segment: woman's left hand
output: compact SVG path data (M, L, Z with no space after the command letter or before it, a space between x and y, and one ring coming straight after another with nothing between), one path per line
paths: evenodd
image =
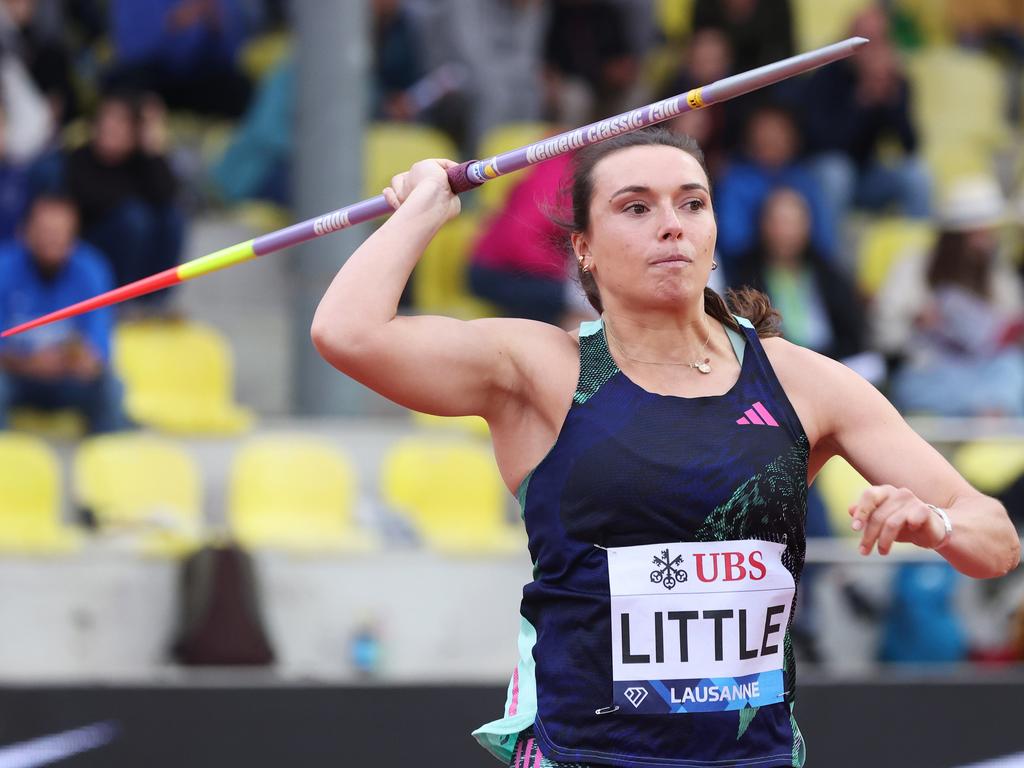
M932 549L941 543L945 536L945 527L941 519L909 489L877 484L866 489L858 501L849 507L853 531L862 531L860 553L868 556L876 544L879 554L885 555L889 553L894 542L908 542L927 549Z

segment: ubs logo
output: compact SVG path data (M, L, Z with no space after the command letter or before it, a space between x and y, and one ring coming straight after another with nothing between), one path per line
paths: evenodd
M683 561L682 556L678 555L672 559L667 548L662 551L662 557L653 556L653 564L659 567L650 573L651 583L662 584L666 589L671 590L679 583L687 582L688 577L687 572L680 567Z
M638 708L648 695L647 689L643 687L630 687L624 690L624 695L636 709Z

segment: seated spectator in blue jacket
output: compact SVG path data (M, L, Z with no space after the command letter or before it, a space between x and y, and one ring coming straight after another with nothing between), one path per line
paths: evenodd
M121 388L109 368L113 310L101 309L0 340L0 429L5 429L10 409L21 405L43 410L74 409L81 412L91 433L110 431L122 428ZM23 229L23 240L6 242L0 248L0 326L6 329L109 290L112 284L108 267L97 251L76 241L77 213L71 199L42 195L33 202Z
M161 103L152 96L138 101L129 95L109 94L102 99L95 117L92 140L69 155L67 166L67 186L81 213L83 238L93 244L109 259L117 285L122 285L177 266L183 245L184 218L175 201L177 181L165 156L167 142L165 113ZM139 300L146 306L158 306L167 299L166 291Z
M109 5L111 30L117 59L114 69L107 74L107 86L156 91L172 109L185 109L200 113L236 117L245 112L252 85L236 64L238 52L247 35L245 10L243 0L112 0Z
M932 183L928 170L917 155L918 137L910 112L910 87L893 44L889 41L887 20L883 10L872 6L855 19L851 34L867 36L872 42L858 55L817 70L808 81L804 112L808 149L812 156L812 167L837 222L853 207L877 211L892 205L904 215L912 217L930 216ZM880 150L889 142L899 145L901 153L883 161Z
M17 227L24 216L27 206L30 184L28 166L10 157L6 145L6 113L0 105L0 240L8 239L14 236Z
M751 113L745 131L745 151L743 156L729 162L726 170L718 181L715 199L716 216L718 221L718 251L727 270L736 264L740 257L756 244L759 216L765 201L772 191L784 187L795 189L809 202L811 217L811 244L827 258L833 258L836 246L836 230L822 203L819 189L809 170L798 160L800 133L794 118L788 109L778 105L762 104Z

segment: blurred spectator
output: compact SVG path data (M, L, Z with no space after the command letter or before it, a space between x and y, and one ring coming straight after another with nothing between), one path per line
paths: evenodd
M972 0L972 3L949 3L945 9L950 22L960 41L965 44L1003 38L1013 39L1015 45L1024 45L1024 0Z
M897 53L888 36L888 23L883 9L873 6L859 14L849 33L869 38L872 43L857 55L817 70L809 79L804 104L808 149L814 156L812 166L837 226L853 205L876 211L893 204L907 217L925 217L930 214L931 180L925 165L916 154L919 139L910 114L910 87ZM903 154L891 159L883 159L883 151L891 140L897 141Z
M619 113L638 105L639 58L631 43L627 18L622 8L609 0L552 0L544 52L549 108L556 122L574 126Z
M160 94L171 109L183 109L205 114L238 117L248 105L251 88L249 80L238 68L237 55L246 35L244 5L241 0L110 0L111 29L117 56L115 67L106 77L109 88L152 91Z
M757 238L758 218L767 197L773 190L783 187L796 189L810 205L811 219L811 244L822 256L833 258L836 247L836 237L832 222L821 202L821 194L813 176L798 159L800 140L799 129L792 114L785 108L777 105L764 104L757 107L748 120L745 132L745 154L729 164L718 182L715 206L718 223L718 249L727 270L734 267L740 257L754 246Z
M210 179L219 196L228 203L235 203L245 199L262 199L287 207L291 201L290 161L294 143L295 96L296 90L294 58L290 55L284 57L261 81L250 105L224 152L210 171Z
M865 331L864 313L850 280L816 251L810 241L811 217L806 199L795 189L781 188L769 193L761 212L758 242L741 260L729 282L736 286L749 285L767 293L783 317L783 334L788 340L837 359L857 354L863 350Z
M946 9L959 44L970 47L991 49L1004 55L1007 65L1006 69L1009 119L1015 122L1022 117L1022 106L1024 78L1024 0L974 0L968 3L949 3Z
M375 77L372 114L375 120L410 120L416 111L406 92L424 73L418 33L410 13L400 0L373 0L374 73Z
M1024 290L1020 279L999 253L999 227L1007 222L1008 207L994 178L965 179L951 187L939 210L939 238L931 254L909 256L895 265L875 300L873 330L877 348L891 356L905 356L904 363L892 381L892 399L901 409L947 416L1024 415L1024 355L1020 343L1024 314Z
M109 258L118 286L176 266L183 245L184 219L174 201L176 180L165 156L167 141L166 116L163 106L156 97L144 97L140 103L127 95L109 94L102 99L96 114L91 141L73 152L68 160L67 181L72 196L81 210L83 237L102 251ZM165 299L163 291L140 300L158 303Z
M667 98L687 92L691 89L712 83L729 75L732 69L732 56L728 41L721 31L711 28L696 31L691 37L679 66L665 90L658 98ZM730 128L735 133L739 114L734 107L741 100L730 100L704 109L686 111L669 124L672 130L692 136L702 148L712 178L717 177L723 169Z
M29 194L29 172L27 166L12 159L7 151L6 132L6 113L0 106L0 241L12 238L26 211Z
M497 305L505 315L556 324L573 321L565 317L586 311L582 302L572 298L581 290L569 277L569 262L567 254L558 244L563 235L561 228L551 220L546 209L555 204L559 189L564 185L571 159L568 155L561 155L534 166L511 191L503 207L488 223L474 248L469 275L470 287L474 294Z
M953 663L965 660L968 651L966 633L955 607L955 593L962 578L952 566L945 562L935 563L905 563L899 566L893 579L889 603L883 618L880 654L880 661L895 663Z
M93 46L105 36L107 25L106 0L33 0L36 4L33 22L43 36L49 39L70 35L79 46L86 47Z
M697 0L694 6L692 29L697 31L709 28L720 30L728 39L733 56L734 72L744 71L776 61L794 54L793 25L789 0Z
M1010 632L1010 646L1013 651L1015 659L1019 661L1024 661L1024 601L1023 599L1011 619Z
M479 140L491 129L506 122L539 120L542 112L542 59L544 24L546 9L544 0L406 0L419 28L425 69L432 73L445 65L454 64L469 77L461 92L450 94L427 114L427 120L449 134L465 154L474 154Z
M12 48L24 63L36 86L48 101L55 125L66 123L77 114L77 100L71 76L71 59L69 51L58 35L45 32L42 25L37 22L38 0L0 0L0 24L3 28L4 46Z
M458 142L462 140L465 127L458 124L465 119L465 96L462 92L467 84L469 73L465 65L453 58L451 50L446 50L427 72L427 45L423 18L413 10L409 3L402 0L373 0L374 57L371 116L373 120L394 121L420 120L434 124Z
M81 411L91 432L111 431L122 427L121 389L109 368L112 309L101 309L0 341L0 429L5 428L10 409L19 405L48 410L69 408ZM11 241L0 248L0 323L5 329L112 289L110 271L101 256L91 248L76 241L77 214L71 199L42 195L34 201L24 227L24 241Z
M21 45L19 28L16 22L21 4L15 2L10 9L6 0L0 1L0 99L7 118L5 131L7 154L18 163L29 163L39 156L51 139L55 123L47 98L33 79Z

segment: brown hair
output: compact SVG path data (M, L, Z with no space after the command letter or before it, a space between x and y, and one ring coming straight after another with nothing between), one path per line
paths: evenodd
M590 205L593 194L593 170L599 162L613 152L636 146L669 146L687 153L697 161L710 181L702 150L692 137L657 126L620 135L582 149L575 155L571 181L571 221L554 220L567 234L585 232L590 226ZM767 295L749 287L727 291L725 299L709 287L704 288L705 312L734 331L739 331L739 326L733 315L738 315L750 321L760 337L780 336L781 315L772 305ZM583 271L577 263L579 281L589 302L598 313L603 312L603 305L596 281L592 274Z
M960 286L980 297L990 299L992 260L988 258L979 258L980 254L970 254L966 232L942 231L939 236L934 248L927 273L928 284L934 288L944 285Z

